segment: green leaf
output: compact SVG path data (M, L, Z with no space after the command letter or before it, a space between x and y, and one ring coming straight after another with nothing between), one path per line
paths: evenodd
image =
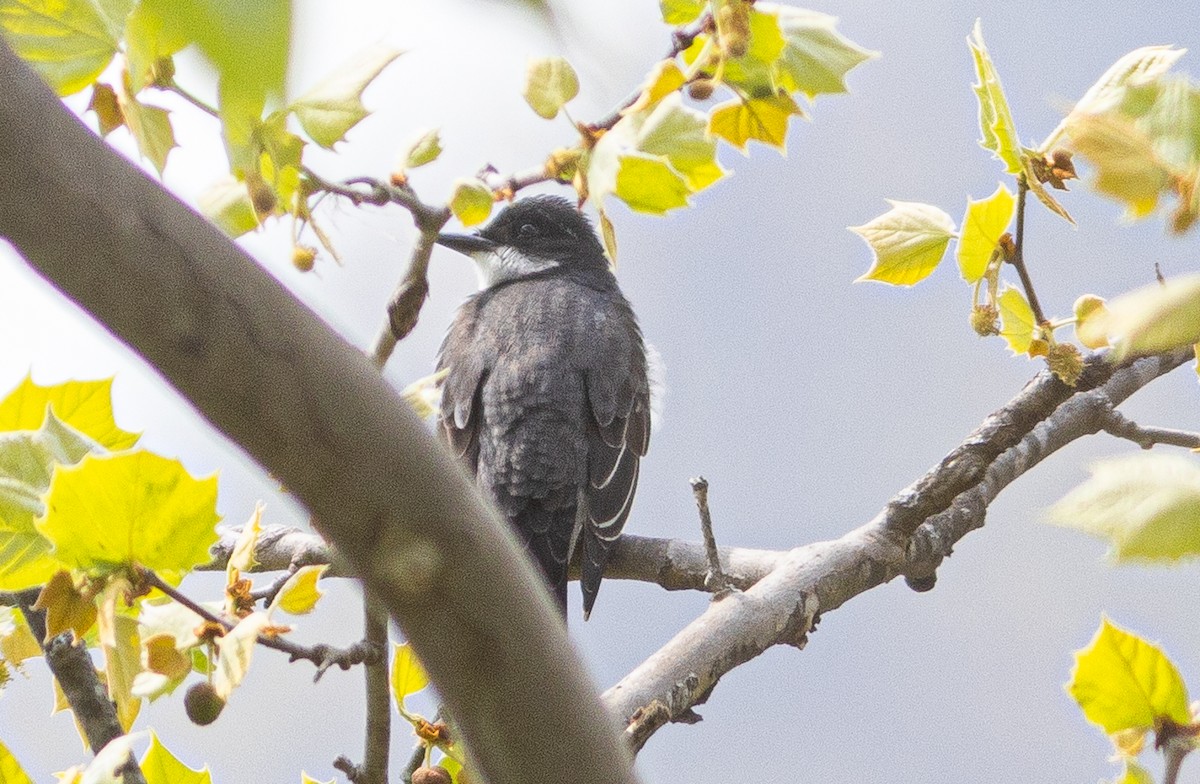
M4 744L0 741L0 780L8 784L33 784L32 780L25 772L16 759Z
M33 382L31 376L27 377L0 402L0 430L38 430L47 419L47 405L61 422L82 433L108 449L115 451L130 448L137 442L140 435L123 430L116 425L113 413L111 396L112 378L93 381L69 381L56 385L42 386Z
M231 176L226 176L214 183L197 198L197 205L200 212L228 235L235 238L255 229L260 225L246 184Z
M1015 214L1015 199L1013 194L1001 183L992 195L983 200L969 200L967 210L962 223L962 232L958 242L957 259L963 279L971 285L982 279L991 258L998 246L999 239L1010 224Z
M56 466L75 463L96 446L76 431L63 424L50 413L37 432L14 432L0 434L0 590L19 590L45 583L51 576L62 568L62 564L52 553L52 543L37 530L34 520L44 512L42 497L49 486Z
M161 176L170 151L177 146L167 110L142 103L136 99L125 84L124 88L117 91L118 100L125 123L129 129L141 155L151 161Z
M344 65L305 93L288 107L294 113L304 130L318 145L330 149L355 125L367 116L368 112L362 102L362 93L378 75L403 53L390 47L378 45L367 49L352 61Z
M1092 467L1092 476L1049 509L1049 520L1058 525L1074 528L1109 542L1109 558L1116 562L1171 562L1200 555L1200 468L1194 460L1177 455L1154 452L1102 461Z
M1107 312L1097 316L1089 326L1090 334L1105 334L1116 347L1114 359L1158 353L1200 342L1200 272L1166 280L1163 284L1154 283L1106 302Z
M1098 725L1108 734L1130 729L1153 729L1162 718L1185 726L1191 722L1186 688L1177 669L1158 647L1116 626L1105 618L1090 644L1075 654L1075 663L1066 689L1080 706L1088 720Z
M1001 335L1015 354L1027 354L1032 344L1037 327L1033 311L1022 292L1016 288L1006 287L1001 293L997 300L1001 321Z
M271 605L272 610L277 608L289 614L300 615L310 613L323 594L318 585L318 581L329 568L327 564L303 566L289 577L277 594Z
M1083 346L1092 349L1097 349L1108 346L1107 332L1110 315L1104 299L1094 295L1086 294L1080 296L1073 305L1076 337Z
M574 98L578 93L579 87L578 78L573 68L564 58L558 57L530 59L527 70L525 87L523 94L526 101L536 114L546 119L553 119L565 104Z
M129 732L140 711L141 699L131 691L136 675L141 671L141 646L137 621L130 617L118 615L114 618L114 645L102 644L105 660L106 683L109 697L115 704L118 719L123 732Z
M155 733L151 732L151 740L148 748L139 763L147 784L211 784L211 775L207 766L200 770L191 769L174 756L161 742Z
M798 115L803 116L803 111L786 92L762 98L736 99L713 108L709 122L709 132L722 138L746 154L747 141L754 140L776 148L782 153L786 153L786 138L790 117Z
M788 6L757 3L754 9L776 16L780 33L785 43L777 63L779 85L789 92L802 92L811 100L817 95L848 92L843 78L848 71L864 62L878 57L879 53L861 47L840 34L836 29L837 18L821 13ZM752 18L752 35L756 35Z
M660 7L663 21L669 25L676 26L687 24L695 20L706 10L708 3L704 0L660 0Z
M686 206L691 192L685 179L662 159L646 156L630 154L621 156L615 182L614 195L623 200L633 210L650 214L661 215L672 209Z
M41 74L59 95L71 95L90 85L111 62L118 49L118 40L111 23L92 0L0 0L0 33L15 53Z
M1150 772L1145 768L1133 761L1126 759L1124 763L1125 768L1120 778L1113 781L1112 784L1154 784L1154 779Z
M423 689L428 685L428 678L421 664L417 659L409 644L393 644L393 659L391 673L391 688L393 696L402 715L408 715L405 710L404 701L406 697Z
M978 19L968 42L974 60L978 84L973 86L979 103L979 123L983 138L980 145L992 152L994 156L1005 163L1007 173L1017 175L1024 171L1021 147L1013 118L1000 79L983 40L981 24Z
M159 572L166 579L177 579L191 569L210 560L208 549L217 539L216 476L195 480L180 463L145 451L107 455L88 455L77 465L56 469L46 499L46 513L35 525L55 546L56 557L69 567L90 571L99 567L122 567L136 564Z
M725 172L716 161L716 142L709 136L707 117L702 113L684 106L679 95L675 94L661 100L642 122L637 135L636 148L645 153L665 157L672 168L686 179L688 189L694 193L706 188L724 176Z
M939 264L951 238L955 236L956 228L951 217L936 207L923 203L887 200L893 206L889 211L861 226L849 227L851 231L861 236L871 248L876 258L871 268L858 281L874 280L895 285L911 286L927 277Z
M227 700L235 689L243 681L251 663L259 634L270 624L269 617L265 612L255 612L243 618L230 630L215 640L216 655L212 684L220 697Z
M438 158L442 151L438 129L423 130L413 137L411 141L403 147L399 156L402 170L416 168L432 162Z
M1127 218L1134 219L1145 217L1154 211L1162 194L1171 182L1172 172L1156 155L1152 139L1131 120L1114 113L1076 115L1068 121L1067 130L1074 150L1086 158L1096 171L1092 184L1099 191L1125 205Z
M144 2L138 4L129 15L126 21L124 35L127 50L126 54L131 93L136 94L151 82L158 62L175 54L187 46L189 40L179 28L171 29L153 6Z
M24 618L14 607L0 607L0 661L19 668L25 660L41 656L44 652ZM8 781L8 779L0 777L0 781ZM4 769L0 764L0 773Z
M687 83L687 78L674 59L659 61L650 72L642 86L642 90L635 102L622 111L622 115L634 114L651 108L668 95L677 91Z
M787 44L780 26L779 13L764 13L765 8L781 8L759 3L748 10L749 39L745 55L724 60L721 81L736 88L741 94L753 98L774 95L782 88L779 77L779 63Z
M490 216L494 200L491 189L484 183L476 179L457 179L455 183L455 188L449 203L449 207L457 219L465 226L474 226L483 222Z

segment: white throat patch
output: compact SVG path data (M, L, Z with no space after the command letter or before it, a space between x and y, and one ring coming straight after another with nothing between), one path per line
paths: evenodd
M501 283L555 267L561 262L551 259L528 256L511 247L500 247L490 251L482 251L470 254L476 264L480 289L486 289Z

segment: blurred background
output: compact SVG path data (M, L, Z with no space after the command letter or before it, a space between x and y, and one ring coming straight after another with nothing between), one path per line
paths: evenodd
M979 16L1024 142L1040 140L1112 61L1137 46L1168 43L1200 50L1200 7L1192 0L1171 0L1142 7L1106 2L829 2L813 8L840 16L842 33L883 55L850 73L851 96L823 96L789 137L787 158L759 146L748 159L726 148L720 155L733 175L695 198L695 208L658 220L610 205L620 244L619 279L666 364L668 391L627 531L699 540L688 477L706 475L720 544L778 549L838 536L870 519L892 495L926 471L1040 368L967 327L970 293L951 260L914 290L851 282L871 264L867 247L846 228L886 211L885 198L930 202L960 219L968 197L989 196L1003 170L978 144L973 70L965 39ZM805 651L777 647L722 679L694 726L668 726L649 742L637 763L645 781L1092 781L1115 774L1108 742L1063 692L1074 650L1088 643L1102 615L1163 644L1193 688L1200 689L1200 626L1194 622L1199 570L1111 568L1101 543L1043 524L1045 508L1086 476L1089 462L1137 448L1102 435L1068 447L1008 489L990 509L986 527L963 540L931 593L918 596L897 580L824 617ZM582 92L569 109L577 120L597 119L619 103L670 45L653 0L553 3L557 32L529 4L476 0L414 2L297 0L290 93L297 94L363 47L381 40L407 51L366 93L373 115L353 130L336 156L313 156L312 166L329 178L387 174L402 144L423 127L440 127L445 154L412 177L427 202L448 197L452 181L490 163L503 172L529 167L574 137L568 121L538 119L520 98L527 57L565 54L581 74ZM0 247L0 389L12 388L30 369L39 383L114 375L118 423L199 475L219 471L224 522L240 525L259 498L268 501L265 523L303 524L303 514L264 474L202 420L145 365ZM144 708L138 726L153 727L187 764L210 763L216 782L296 782L299 769L327 781L337 754L361 760L362 673L331 671L314 686L311 667L262 648L247 680L214 726L196 728L183 716L181 692ZM1061 200L1080 223L1077 231L1030 201L1026 255L1047 313L1066 317L1078 293L1113 295L1151 281L1156 261L1168 276L1197 270L1198 233L1168 239L1159 218L1122 226L1118 207L1078 184ZM242 240L264 267L354 344L369 346L414 236L408 216L397 209L354 209L327 199L317 214L344 258L340 266L323 255L312 274L294 270L287 224ZM708 596L607 580L590 623L582 624L573 587L571 629L599 688L610 686L703 610ZM2 737L37 781L86 758L67 714L53 715L48 673L36 661L0 695ZM427 374L454 309L476 286L470 262L439 248L421 323L388 364L387 377L398 387ZM190 203L227 167L214 121L166 98L181 146L169 159L165 184ZM1196 377L1183 368L1135 397L1123 410L1143 423L1198 429ZM334 580L316 614L295 621L302 640L347 644L360 635L357 589ZM179 83L204 94L205 65L184 58ZM184 584L199 599L218 596L222 579L207 574ZM393 771L412 748L405 726L395 723ZM1179 69L1200 72L1199 51L1182 59ZM1191 762L1181 780L1200 781L1200 763Z

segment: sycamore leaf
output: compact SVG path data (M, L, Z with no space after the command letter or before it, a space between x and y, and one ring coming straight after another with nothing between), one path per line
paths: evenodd
M72 631L77 638L83 638L97 621L98 613L94 596L84 596L80 591L71 573L60 569L43 585L33 608L46 613L46 640L50 640L65 631Z
M47 406L51 407L55 416L63 423L84 434L109 450L117 451L134 446L140 435L119 429L114 420L111 398L112 378L93 381L70 381L50 386L41 386L33 382L31 375L27 377L0 402L0 430L38 430L47 418Z
M247 523L242 527L227 564L227 583L232 583L241 572L250 572L258 562L255 558L255 549L262 531L261 520L263 509L262 503L257 503L255 509Z
M1169 562L1200 555L1200 468L1194 460L1177 455L1154 452L1103 461L1092 466L1092 476L1054 505L1049 512L1049 520L1058 525L1075 528L1109 542L1109 558L1117 562Z
M1108 322L1110 318L1110 313L1104 299L1094 295L1087 294L1079 296L1074 304L1073 309L1075 320L1075 328L1076 336L1082 345L1091 349L1098 349L1109 345L1107 336Z
M494 200L491 189L482 181L475 179L457 179L455 183L455 188L449 203L449 208L458 220L465 226L473 226L482 223L490 216Z
M771 6L765 3L758 3L748 9L746 19L749 37L744 55L737 57L725 57L721 69L721 80L740 94L749 97L764 97L775 94L784 88L779 79L779 64L787 44L780 26L779 6ZM734 38L740 37L736 25L733 30L725 29L727 54L730 32ZM733 20L740 16L736 11L726 18Z
M4 744L0 741L0 780L8 784L33 784L32 780L25 772L16 759Z
M1116 626L1104 617L1100 628L1087 647L1076 652L1074 666L1066 689L1081 707L1086 718L1109 734L1130 729L1154 729L1162 718L1185 726L1191 722L1186 688L1178 670L1158 647Z
M236 238L259 227L259 219L256 213L246 184L231 176L226 176L214 183L197 198L197 206L201 213L229 236Z
M1154 784L1154 779L1150 772L1145 768L1129 758L1124 761L1125 768L1120 778L1113 781L1112 784Z
M630 154L620 157L613 194L624 201L633 210L650 214L661 215L672 209L686 206L691 192L684 178L660 158Z
M157 571L169 581L210 560L208 549L216 540L216 476L195 480L178 461L141 451L100 456L88 455L79 464L56 469L46 499L46 513L35 525L55 546L55 556L70 567L87 570L102 567L121 567L136 564Z
M450 756L444 756L438 763L441 767L445 768L450 775L452 784L459 784L461 775L463 768L462 764Z
M579 88L578 78L573 68L564 58L558 57L530 59L527 69L525 88L523 94L526 101L536 114L545 119L553 119L565 104L571 100L578 94Z
M199 770L192 769L184 764L163 745L155 733L151 731L149 746L139 763L147 784L211 784L211 775L207 766Z
M708 3L704 0L660 0L660 7L663 21L669 25L676 26L687 24L695 20L706 10Z
M264 612L254 612L239 621L235 627L215 640L217 654L212 684L220 697L227 700L235 689L243 680L251 663L253 653L259 633L270 624L269 616Z
M1106 335L1116 347L1114 359L1158 353L1200 342L1200 272L1166 280L1163 284L1154 283L1106 302L1107 312L1097 316L1089 327L1094 333Z
M1075 115L1068 122L1067 130L1074 149L1088 160L1097 171L1093 183L1097 190L1118 200L1126 207L1126 215L1132 219L1143 218L1154 210L1162 193L1171 181L1171 171L1156 155L1152 140L1130 120L1116 113Z
M1037 327L1032 309L1020 290L1007 286L1001 293L997 300L1002 325L1001 334L1015 354L1027 354L1033 342L1034 334Z
M189 42L181 29L166 26L165 20L152 3L142 3L136 5L126 19L124 34L126 45L126 58L131 92L136 94L151 81L158 62L173 55L186 47Z
M105 660L106 680L109 698L115 703L117 717L124 732L128 733L140 711L141 699L131 691L136 676L141 670L141 646L137 621L130 617L118 615L114 620L114 645L102 644Z
M879 57L878 53L861 47L840 34L836 29L837 17L790 6L756 3L754 10L777 17L779 31L785 43L777 62L777 84L790 92L803 92L810 100L817 95L848 92L843 78L848 71L864 62Z
M116 129L125 125L125 119L119 104L119 99L115 90L108 84L97 82L94 86L87 110L95 113L97 117L97 127L101 137L106 137Z
M966 213L963 219L956 255L962 277L968 284L974 284L982 278L1002 235L1010 224L1015 214L1015 199L1013 194L1001 183L992 195L983 200L969 200Z
M972 54L979 83L973 86L979 105L979 123L983 137L981 145L992 152L994 156L1005 163L1007 173L1015 175L1023 172L1021 147L1013 118L997 72L982 37L981 22L977 20L968 42Z
M336 779L331 779L327 782L323 782L308 775L305 771L301 771L301 784L335 784Z
M803 112L793 99L785 92L762 98L736 99L713 108L709 121L709 131L714 135L721 137L747 155L747 141L755 140L778 149L782 155L786 153L786 138L790 117L798 115L803 117Z
M323 594L318 585L319 580L330 567L326 564L303 566L288 578L271 603L270 610L278 609L293 615L307 614L312 611Z
M389 47L378 45L367 49L353 60L340 68L299 97L288 108L294 113L304 130L318 145L330 149L355 125L369 114L362 102L362 93L375 78L402 53Z
M43 655L42 648L30 629L22 614L12 607L0 607L0 660L19 668L25 660ZM0 778L0 782L7 779Z
M421 664L417 659L409 644L393 644L393 658L391 674L391 688L393 696L402 715L407 715L404 706L404 701L406 697L423 689L428 685L428 678Z
M138 148L140 154L152 162L161 177L170 151L177 146L167 110L145 104L136 99L127 84L121 82L117 91L118 102L124 120Z
M174 691L193 670L191 656L181 652L177 646L175 638L167 634L160 633L142 640L142 648L140 660L141 670L134 675L130 691L135 696L153 701L159 697Z
M90 85L111 62L118 49L118 37L96 3L89 0L0 0L0 34L17 55L37 71L59 95L71 95Z
M691 192L697 192L713 184L726 173L716 161L716 144L708 132L708 121L704 114L684 106L678 93L661 100L645 118L638 130L636 140L637 149L650 155L663 156L673 169L684 177Z
M642 86L642 91L634 103L622 110L621 115L635 114L651 108L668 95L679 90L687 81L687 77L674 59L659 61L650 72Z
M604 244L611 264L615 265L617 258L617 241L615 233L615 228L601 205L597 204L597 210L599 223Z
M436 413L441 397L441 385L449 373L450 369L446 368L433 374L419 379L406 386L401 393L402 398L409 404L421 419L425 419Z
M874 264L857 281L873 280L896 285L911 286L927 277L939 264L951 238L955 236L956 227L950 216L936 207L922 203L888 200L891 210L863 225L848 228L867 242L875 256Z
M438 129L430 129L419 132L403 147L399 156L401 170L416 168L427 164L437 159L442 151Z

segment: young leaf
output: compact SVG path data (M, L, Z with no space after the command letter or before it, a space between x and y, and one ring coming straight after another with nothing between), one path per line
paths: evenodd
M24 618L14 607L0 607L0 661L20 668L25 660L43 655L43 651ZM7 780L0 777L0 781Z
M486 184L476 179L457 179L455 183L455 188L449 203L449 208L458 220L465 226L473 226L484 222L490 215L494 201L493 194Z
M131 691L136 676L141 670L141 646L136 619L119 615L114 618L114 645L102 644L105 660L106 683L109 697L115 704L118 720L124 732L129 731L140 711L141 699Z
M663 22L673 26L678 26L687 24L698 18L707 7L708 3L704 0L660 0L660 6Z
M745 54L736 57L728 56L731 39L743 38L746 34L739 30L736 21L739 17L739 10L719 17L727 20L727 25L718 25L727 57L723 61L721 80L739 93L749 97L766 97L784 89L779 76L781 58L787 45L780 24L779 11L782 7L759 3L747 8L745 20L748 31L748 40L744 40ZM731 30L728 23L734 23Z
M327 782L323 782L308 775L305 771L301 771L301 784L335 784L336 779L331 779Z
M1097 171L1093 184L1097 190L1116 199L1126 207L1126 215L1131 219L1142 218L1153 212L1161 195L1171 182L1171 170L1158 158L1151 138L1130 120L1117 113L1075 115L1068 121L1067 130L1074 149L1088 160Z
M956 228L951 217L936 207L922 203L888 200L892 209L863 225L848 228L867 242L875 256L874 264L857 281L873 280L895 285L911 286L926 278L939 264L951 238L955 236Z
M1001 183L992 195L983 200L969 200L967 210L962 223L962 229L957 248L957 259L962 277L968 284L974 284L982 278L993 253L996 249L1000 238L1010 224L1015 214L1015 196Z
M393 644L393 659L391 675L391 687L393 696L401 713L405 715L404 702L406 697L423 689L428 685L428 678L422 666L413 652L410 644Z
M251 663L253 653L259 633L270 624L269 616L264 612L254 612L239 621L235 627L216 640L215 645L217 652L212 683L218 695L227 700L234 690L243 680Z
M803 92L810 100L820 94L847 93L844 77L849 70L867 61L879 57L879 53L861 47L840 34L836 29L837 17L790 6L756 2L754 10L776 16L785 45L777 62L779 86L790 92Z
M0 780L8 784L33 784L32 780L25 772L16 759L5 745L0 741Z
M126 45L126 57L131 93L136 94L149 84L159 61L172 56L187 46L189 40L180 29L168 29L162 16L150 3L139 2L126 19L124 33Z
M613 193L624 201L633 210L650 214L661 215L672 209L686 206L691 192L684 178L660 158L633 154L620 156Z
M642 90L637 100L621 112L622 115L634 114L651 108L668 95L677 91L687 82L687 78L674 59L659 61L648 75L643 85Z
M558 57L531 59L527 69L526 82L523 95L526 101L536 114L546 119L554 119L563 106L578 94L579 86L577 75L572 67L564 58Z
M1104 299L1094 295L1081 295L1074 304L1073 310L1076 321L1075 326L1076 337L1083 346L1092 349L1096 349L1108 346L1107 332L1110 315Z
M442 152L438 129L420 131L409 143L403 147L399 156L402 170L416 168L434 161Z
M229 236L235 238L255 229L259 226L259 219L255 211L246 183L227 175L214 183L197 198L197 205L201 213Z
M135 444L140 435L119 429L114 420L111 398L112 378L93 381L70 381L50 386L41 386L33 382L30 375L0 402L0 430L38 430L47 419L47 406L51 407L56 417L63 423L84 434L109 450L116 451L129 448Z
M1109 542L1109 558L1117 562L1167 562L1200 555L1200 468L1192 458L1154 452L1103 461L1092 466L1092 476L1049 509L1049 520L1058 525L1075 528Z
M71 95L90 85L111 62L118 49L118 41L110 22L92 0L59 0L53 3L42 0L0 0L0 34L17 55L37 71L59 95Z
M263 509L262 503L258 503L250 518L242 528L227 564L227 583L231 583L243 572L251 571L258 562L255 558L255 549L262 531L261 520Z
M330 567L326 564L304 566L291 575L281 588L272 602L270 610L279 609L294 616L310 613L323 594L318 585L319 580Z
M1089 328L1106 335L1116 345L1116 358L1146 355L1186 346L1200 342L1200 272L1167 280L1164 284L1154 283L1116 298L1107 303L1107 314L1098 316Z
M972 53L979 83L973 86L979 102L979 123L983 137L981 145L992 152L994 156L1005 163L1007 174L1020 175L1024 170L1020 143L1010 109L997 72L982 37L981 22L977 20L968 42Z
M673 169L685 178L689 190L694 193L708 187L726 174L716 160L716 142L709 136L707 118L700 112L682 105L682 98L677 94L673 94L660 101L641 123L636 136L636 149L651 155L664 157Z
M139 763L147 784L211 784L211 775L207 766L200 770L191 769L174 756L161 742L155 733L150 732L151 740L148 748Z
M122 772L128 763L131 755L133 742L141 739L147 733L140 732L118 736L108 742L96 755L84 771L80 780L81 784L122 784L124 777Z
M216 476L195 480L178 461L141 451L104 456L88 455L78 464L56 470L47 495L47 511L36 524L39 531L54 543L56 557L71 568L90 569L137 564L160 572L165 579L175 579L210 559L208 549L216 540Z
M294 113L304 130L318 145L330 149L355 125L367 116L368 112L362 102L362 93L377 76L402 53L389 47L378 45L370 48L306 92L288 107Z
M161 177L170 151L177 146L167 110L142 103L135 98L127 84L122 84L117 93L119 105L126 125L129 129L141 155L151 161Z
M98 613L94 597L82 595L70 572L60 569L43 585L33 608L46 612L46 639L48 640L66 631L72 631L77 638L83 638L96 622Z
M1145 768L1129 758L1124 761L1125 768L1120 778L1113 781L1112 784L1154 784L1154 779L1150 772Z
M159 697L174 691L193 670L191 657L181 652L176 645L175 637L160 633L142 640L141 670L134 675L130 691L135 696L153 701Z
M786 92L762 98L737 99L721 104L713 109L709 121L709 132L720 137L748 155L746 147L749 140L755 140L778 149L782 155L786 153L786 138L790 117L798 115L803 117L803 112L793 99Z
M1175 666L1158 647L1116 626L1104 617L1100 628L1087 647L1076 652L1074 666L1066 689L1080 706L1088 720L1099 726L1108 734L1130 729L1154 729L1162 718L1187 726L1191 721L1186 688Z
M431 416L437 411L441 397L441 384L449 373L449 369L444 369L434 374L418 379L408 385L402 390L401 395L420 418L425 419Z
M1033 312L1024 295L1016 288L1006 287L997 300L1002 325L1001 334L1015 354L1026 354L1030 349L1037 326Z

